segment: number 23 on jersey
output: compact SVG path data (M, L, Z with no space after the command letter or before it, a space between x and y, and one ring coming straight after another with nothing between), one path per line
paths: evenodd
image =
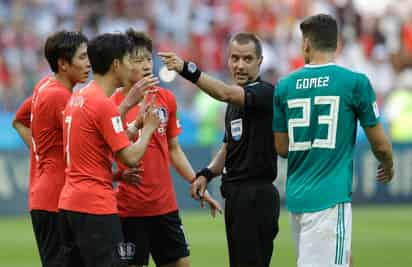
M301 109L302 115L298 118L292 118L288 120L289 150L290 151L303 151L315 148L334 149L336 145L336 137L338 122L340 96L316 96L312 105L311 102L311 98L304 98L292 99L287 101L288 109ZM328 105L330 108L329 113L325 115L318 115L316 119L318 125L315 127L316 136L319 131L319 126L323 125L327 126L327 131L326 138L315 138L312 140L309 130L314 128L311 124L311 113L316 107L322 105ZM304 136L307 141L295 141L295 130L298 128L307 128L307 136Z

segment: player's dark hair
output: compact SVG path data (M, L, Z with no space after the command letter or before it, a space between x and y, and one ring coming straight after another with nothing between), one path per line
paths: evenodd
M54 73L58 73L58 59L62 59L65 60L71 64L74 56L77 50L81 44L86 43L86 45L88 41L87 37L80 32L62 30L54 33L49 36L48 37L45 44L44 51L45 56L51 69Z
M300 25L300 28L304 38L309 38L310 42L316 50L331 51L335 51L337 47L338 32L338 28L336 20L332 16L324 14L319 14L317 15L311 16L302 21Z
M128 30L127 28L126 34L127 36L130 40L135 49L144 48L145 48L151 53L152 53L153 47L151 38L145 33L143 32L139 32L133 29L134 28L129 28Z
M109 70L114 60L117 59L121 61L125 55L132 52L133 46L129 39L126 35L119 33L106 33L97 36L88 43L88 53L89 59L92 69L94 73L102 75L106 74Z
M262 48L261 43L258 37L253 33L246 32L242 32L234 35L230 40L230 42L234 42L235 41L240 44L243 45L250 43L248 42L253 42L255 46L255 52L257 57L260 58L262 55Z

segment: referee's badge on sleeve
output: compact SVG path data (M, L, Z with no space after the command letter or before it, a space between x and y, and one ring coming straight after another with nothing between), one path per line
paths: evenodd
M240 118L241 119L232 120L231 123L231 131L232 139L236 141L239 141L241 139L243 128L242 119Z

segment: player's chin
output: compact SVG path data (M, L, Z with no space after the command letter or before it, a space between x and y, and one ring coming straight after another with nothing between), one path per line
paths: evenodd
M88 81L88 75L84 77L81 77L78 81L78 83L84 83Z
M79 74L79 76L77 78L78 83L84 83L88 81L89 76L89 72L84 72L86 73Z
M246 85L248 81L248 79L246 78L240 77L236 77L235 79L237 84L241 86Z

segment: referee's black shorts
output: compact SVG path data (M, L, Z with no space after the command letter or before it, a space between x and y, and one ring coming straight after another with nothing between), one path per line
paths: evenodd
M266 181L241 181L224 183L221 188L222 194L225 199L225 217L226 231L229 253L230 267L256 266L257 267L269 267L273 249L273 242L279 230L278 222L280 205L279 200L279 194L277 190L270 180Z
M120 220L117 214L105 215L98 215L88 214L63 210L61 212L61 225L62 247L64 262L64 267L120 267L127 266L127 262L123 257L125 253L123 250L123 237Z
M61 248L59 228L59 213L40 210L32 210L30 213L34 233L42 264L43 267L57 267L62 265L62 260L60 256L60 248Z

